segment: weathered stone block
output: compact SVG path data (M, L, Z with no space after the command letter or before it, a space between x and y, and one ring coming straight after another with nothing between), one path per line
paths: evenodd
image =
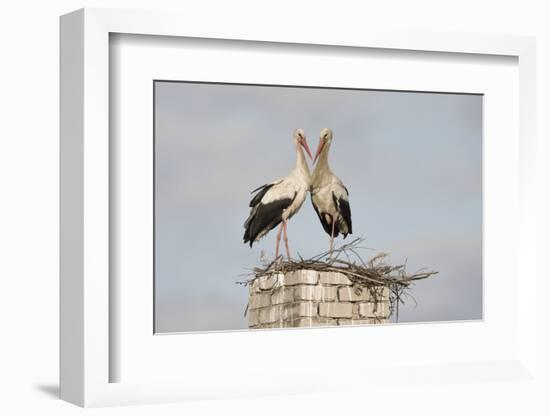
M359 316L362 317L373 318L378 317L387 318L389 314L389 304L386 302L372 303L374 302L367 302L365 303L361 303L358 305L359 309L358 308Z
M275 274L258 278L259 282L259 289L262 290L269 290L282 283L284 274L280 273L279 274Z
M349 286L347 287L340 287L338 291L338 299L341 301L362 302L366 302L368 301L373 302L377 301L378 302L388 301L389 297L389 289L383 286L370 288L355 286Z
M248 318L248 323L249 327L251 327L256 326L260 324L259 315L259 311L261 311L257 309L255 310L249 310L247 314Z
M361 317L359 313L359 305L358 303L354 303L352 309L352 319L361 319Z
M282 327L280 323L278 322L273 322L271 323L262 324L258 326L257 325L257 329L263 329L276 328L280 328Z
M284 327L289 327L298 328L305 327L314 327L329 326L333 326L337 324L337 320L335 319L309 317L307 318L300 318L289 321L285 321Z
M323 317L342 318L352 318L352 303L328 302L324 302L319 304L319 315Z
M259 292L259 280L260 279L256 278L249 284L249 292L250 296L251 296L256 293Z
M253 295L252 295L249 300L249 309L256 309L269 306L271 305L271 297L270 293L258 293Z
M342 273L334 272L321 272L319 275L321 284L340 285L351 285L352 283L346 275Z
M370 301L370 293L369 289L365 288L361 288L356 286L349 286L345 287L340 287L338 290L338 297L339 301L343 302L347 302Z
M273 293L271 297L271 301L273 305L281 304L286 303L293 302L294 298L294 291L292 287L288 287L282 286L277 289L273 291Z
M310 302L297 302L290 304L285 304L284 309L283 320L293 320L300 317L313 317L317 316L317 304Z
M299 270L292 272L288 273L285 275L283 284L287 286L300 285L305 284L309 284L314 285L318 283L319 278L319 274L317 271L309 270Z
M387 322L385 318L379 317L380 318L360 319L346 319L348 318L341 319L337 319L338 324L339 326L352 325L371 325L375 324L386 323Z
M304 286L300 285L295 287L294 292L294 298L297 300L303 300L326 301L334 301L336 298L336 287L310 286Z
M352 321L352 325L368 325L373 324L375 323L373 319L353 319Z
M357 310L359 317L368 317L373 316L374 304L370 302L366 302L368 303L362 303L357 305Z
M283 312L282 311L282 307L278 305L278 306L267 307L259 310L259 322L262 324L267 324L282 321Z

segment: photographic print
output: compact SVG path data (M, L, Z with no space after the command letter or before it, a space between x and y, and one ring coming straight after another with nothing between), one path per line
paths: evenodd
M154 81L154 259L155 333L385 324L408 322L482 320L482 95L447 93L165 81Z

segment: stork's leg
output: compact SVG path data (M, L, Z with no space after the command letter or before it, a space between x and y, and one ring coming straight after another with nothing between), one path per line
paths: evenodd
M333 217L332 220L332 226L331 230L330 245L330 250L329 250L332 255L333 247L334 236L335 226L335 222Z
M285 220L283 220L283 237L285 244L288 260L292 259L291 258L288 241L287 232L287 221Z
M283 223L282 221L277 232L276 239L276 251L275 258L277 259L279 256L279 248L280 244L281 234L283 227Z

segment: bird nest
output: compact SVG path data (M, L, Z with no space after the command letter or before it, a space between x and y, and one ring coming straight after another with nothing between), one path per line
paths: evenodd
M399 309L399 304L403 304L405 298L411 298L414 302L414 298L408 291L415 282L428 278L438 273L437 271L421 269L413 273L406 272L406 263L395 265L390 265L385 262L388 253L377 253L366 262L358 252L365 249L362 245L364 239L356 238L355 240L307 259L302 258L285 260L280 256L272 261L262 260L262 266L253 268L250 273L246 274L249 278L236 282L246 286L253 283L256 279L261 277L300 270L312 270L322 272L336 272L346 275L358 291L366 289L376 298L380 288L385 287L389 289L390 314L396 314L396 320L398 319Z

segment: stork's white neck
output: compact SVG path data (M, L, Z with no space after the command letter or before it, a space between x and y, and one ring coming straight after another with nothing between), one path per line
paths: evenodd
M300 175L308 179L308 181L310 177L310 173L308 165L305 156L304 152L300 144L296 143L295 145L296 149L296 166L294 170Z
M325 144L321 152L315 165L315 172L323 173L332 171L330 169L330 168L328 160L328 155L330 147L330 143L326 143L328 144Z

